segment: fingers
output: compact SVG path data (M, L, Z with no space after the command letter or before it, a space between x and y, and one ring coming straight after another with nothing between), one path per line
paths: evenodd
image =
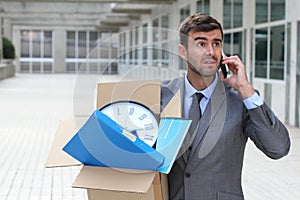
M230 70L231 71L235 74L241 67L244 68L244 64L241 61L239 57L235 55L236 56L224 57L223 56L222 62L223 64L227 64L227 65Z

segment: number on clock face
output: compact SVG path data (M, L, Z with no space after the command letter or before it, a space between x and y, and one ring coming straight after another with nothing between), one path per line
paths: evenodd
M109 117L120 125L125 129L138 137L151 147L155 144L158 134L158 122L154 113L149 109L143 105L136 102L130 101L118 101L110 104L104 107L100 110Z

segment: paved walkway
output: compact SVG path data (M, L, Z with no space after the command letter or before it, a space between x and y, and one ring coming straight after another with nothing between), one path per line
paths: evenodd
M79 171L79 167L48 169L44 167L55 132L59 120L66 119L74 117L73 108L73 90L76 79L76 75L61 74L51 75L39 75L17 74L16 77L0 81L0 199L41 200L45 200L49 199L56 200L72 200L86 200L87 196L84 189L72 189L71 185L76 176ZM292 143L292 149L288 156L280 160L275 161L268 158L254 148L251 142L248 143L243 174L243 184L246 200L296 200L300 199L300 129L289 127ZM102 78L111 79L116 77L110 76Z

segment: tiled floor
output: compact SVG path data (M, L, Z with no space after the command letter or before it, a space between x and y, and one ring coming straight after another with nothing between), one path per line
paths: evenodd
M70 199L79 200L88 199L84 189L72 189L71 186L74 179L79 171L79 167L55 168L45 168L45 164L58 122L62 119L74 118L73 103L73 92L77 77L70 74L41 75L17 74L16 77L0 81L0 199L41 200L48 199L57 200L61 199L66 200ZM275 161L270 159L265 156L254 147L251 142L248 143L243 174L243 184L246 200L266 200L270 199L275 200L295 200L300 199L300 129L292 127L288 127L290 131L292 142L292 146L291 151L288 156L280 160ZM116 77L108 76L103 78L109 80Z

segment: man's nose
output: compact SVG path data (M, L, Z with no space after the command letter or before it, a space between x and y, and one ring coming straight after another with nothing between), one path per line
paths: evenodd
M215 51L214 50L213 44L208 44L205 49L205 50L208 56L209 55L214 55Z

